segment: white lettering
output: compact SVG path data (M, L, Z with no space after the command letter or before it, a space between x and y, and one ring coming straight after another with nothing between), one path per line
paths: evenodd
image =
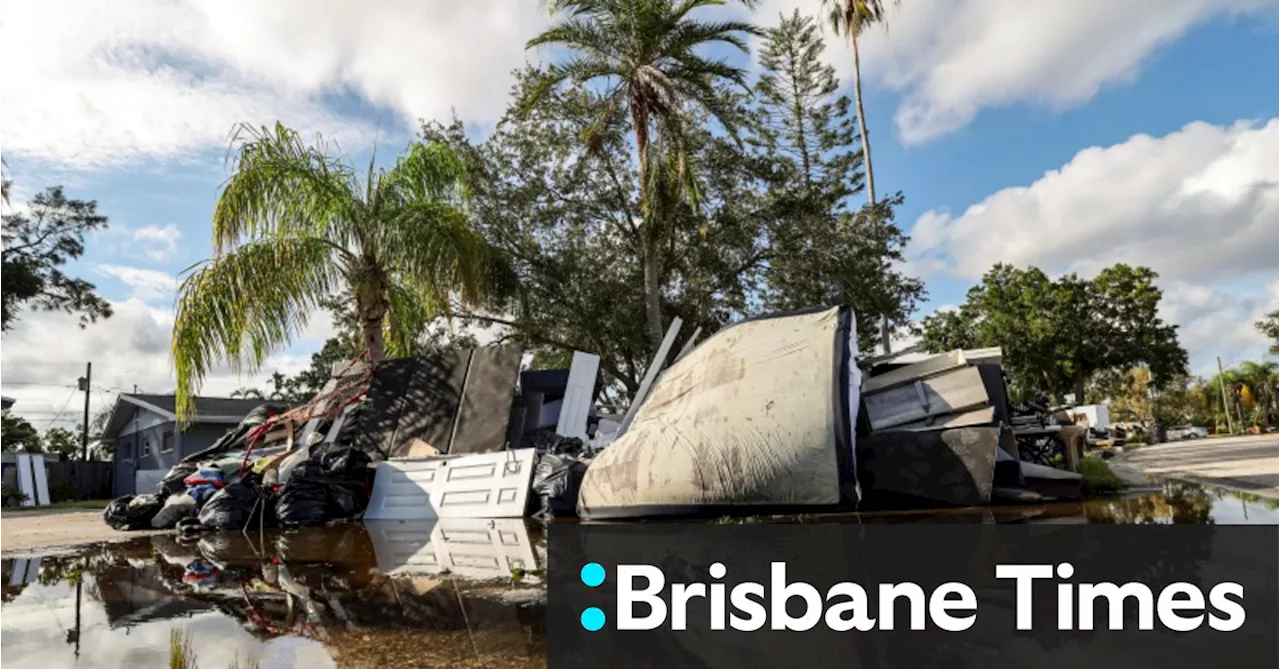
M765 587L761 583L747 582L735 586L730 593L730 600L733 607L738 611L742 612L746 617L740 617L736 614L731 614L730 619L731 628L738 631L757 631L763 627L767 619L767 611L763 603L765 592ZM751 599L753 595L760 601Z
M1023 631L1032 629L1033 611L1032 580L1039 578L1050 578L1053 574L1053 568L1048 565L996 565L996 579L1016 579L1016 628Z
M1184 632L1195 630L1202 625L1204 618L1205 597L1199 588L1192 584L1183 582L1172 583L1159 594L1157 605L1157 614L1162 624L1167 628L1173 631ZM1179 610L1193 610L1200 614L1190 617L1184 617L1178 614ZM1187 599L1176 599L1180 595L1185 595Z
M905 596L909 599L910 625L911 630L923 630L925 626L925 596L923 590L917 585L913 583L902 583L898 584L882 584L879 589L880 595L880 608L879 613L881 630L894 630L894 604L899 596Z
M706 584L699 583L687 584L677 583L672 585L672 597L671 626L673 630L686 630L687 614L686 608L689 600L695 597L706 597Z
M946 631L957 632L966 630L973 626L976 619L976 612L977 602L975 593L969 586L955 582L950 582L942 585L933 592L930 597L930 615L935 625ZM961 610L975 612L968 616L956 617L949 614L950 610ZM958 600L951 600L947 598L951 595L958 595Z
M658 595L665 583L664 575L659 568L648 565L619 565L617 570L619 585L617 593L617 613L618 617L617 630L652 630L661 625L666 616L666 605ZM637 603L648 604L650 608L650 614L642 618L636 617L632 607ZM637 577L647 579L648 586L642 590L636 590L634 582Z
M1113 630L1124 630L1124 600L1131 597L1138 601L1139 613L1139 630L1153 630L1153 596L1149 587L1141 583L1131 582L1118 587L1115 583L1079 584L1080 607L1080 630L1085 631L1093 630L1094 604L1098 597L1108 600L1108 629Z
M813 628L822 618L822 599L820 594L812 585L801 582L788 584L786 580L786 564L782 562L773 562L771 566L771 613L773 630L807 631ZM796 596L805 602L805 611L799 618L792 618L787 611L787 601Z
M1233 582L1216 584L1209 592L1209 601L1211 606L1228 616L1224 619L1210 613L1209 619L1210 627L1218 631L1236 631L1244 624L1246 616L1242 604L1244 596L1243 586ZM1233 595L1240 600L1239 602L1228 599L1226 595Z
M849 631L855 629L862 632L870 631L875 628L876 620L868 617L868 600L866 591L856 583L844 582L836 584L829 589L826 599L829 605L825 616L826 626L835 631ZM837 597L847 598L848 602L830 603ZM852 616L844 617L844 612L851 612Z

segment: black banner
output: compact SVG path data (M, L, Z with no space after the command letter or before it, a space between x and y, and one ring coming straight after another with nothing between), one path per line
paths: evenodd
M548 535L548 662L550 667L866 667L904 669L936 667L1081 667L1089 669L1153 667L1273 667L1280 664L1277 606L1280 535L1276 526L1104 525L984 525L670 524L554 525Z

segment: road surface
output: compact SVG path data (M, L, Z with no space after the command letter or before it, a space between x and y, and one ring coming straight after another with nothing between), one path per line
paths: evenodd
M72 510L5 511L0 518L0 553L8 557L13 554L34 551L40 552L78 544L125 540L159 531L143 531L127 532L114 530L104 522L102 510Z
M1206 483L1275 498L1280 497L1280 438L1273 434L1267 435L1191 440L1168 444L1139 447L1120 456L1121 461L1149 475L1183 479Z

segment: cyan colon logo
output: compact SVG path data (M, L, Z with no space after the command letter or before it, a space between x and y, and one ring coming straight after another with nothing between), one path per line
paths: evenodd
M606 622L606 616L603 610L597 607L591 607L584 610L580 616L580 622L583 628L593 632L602 629ZM598 563L592 562L583 566L580 572L580 579L588 587L597 587L605 581L606 575L605 569Z

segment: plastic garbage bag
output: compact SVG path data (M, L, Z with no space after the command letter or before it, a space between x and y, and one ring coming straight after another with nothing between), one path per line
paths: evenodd
M193 474L197 471L197 466L189 463L179 463L169 470L159 483L158 490L161 495L175 495L185 491L187 486L184 479Z
M274 511L280 524L284 526L307 526L324 524L328 522L355 519L364 512L368 501L362 484L351 480L327 476L316 472L312 466L295 473L279 492Z
M257 508L260 497L259 491L252 486L242 483L235 483L222 488L212 495L199 510L199 517L202 526L209 529L230 530L242 530L252 521L256 524L261 509Z
M541 456L534 469L531 491L540 498L541 508L538 515L545 517L575 516L579 488L587 470L587 463L569 455L559 455L547 454Z
M164 505L151 520L151 527L155 529L170 529L176 526L180 519L196 515L197 511L196 501L187 491L179 494L171 495L165 500Z
M351 448L346 447L329 450L320 456L320 465L324 474L333 477L359 481L363 482L367 478L369 465L372 461L369 455L363 451Z
M163 505L163 501L156 495L126 495L113 500L104 511L104 521L115 530L134 530L150 528L151 521Z

